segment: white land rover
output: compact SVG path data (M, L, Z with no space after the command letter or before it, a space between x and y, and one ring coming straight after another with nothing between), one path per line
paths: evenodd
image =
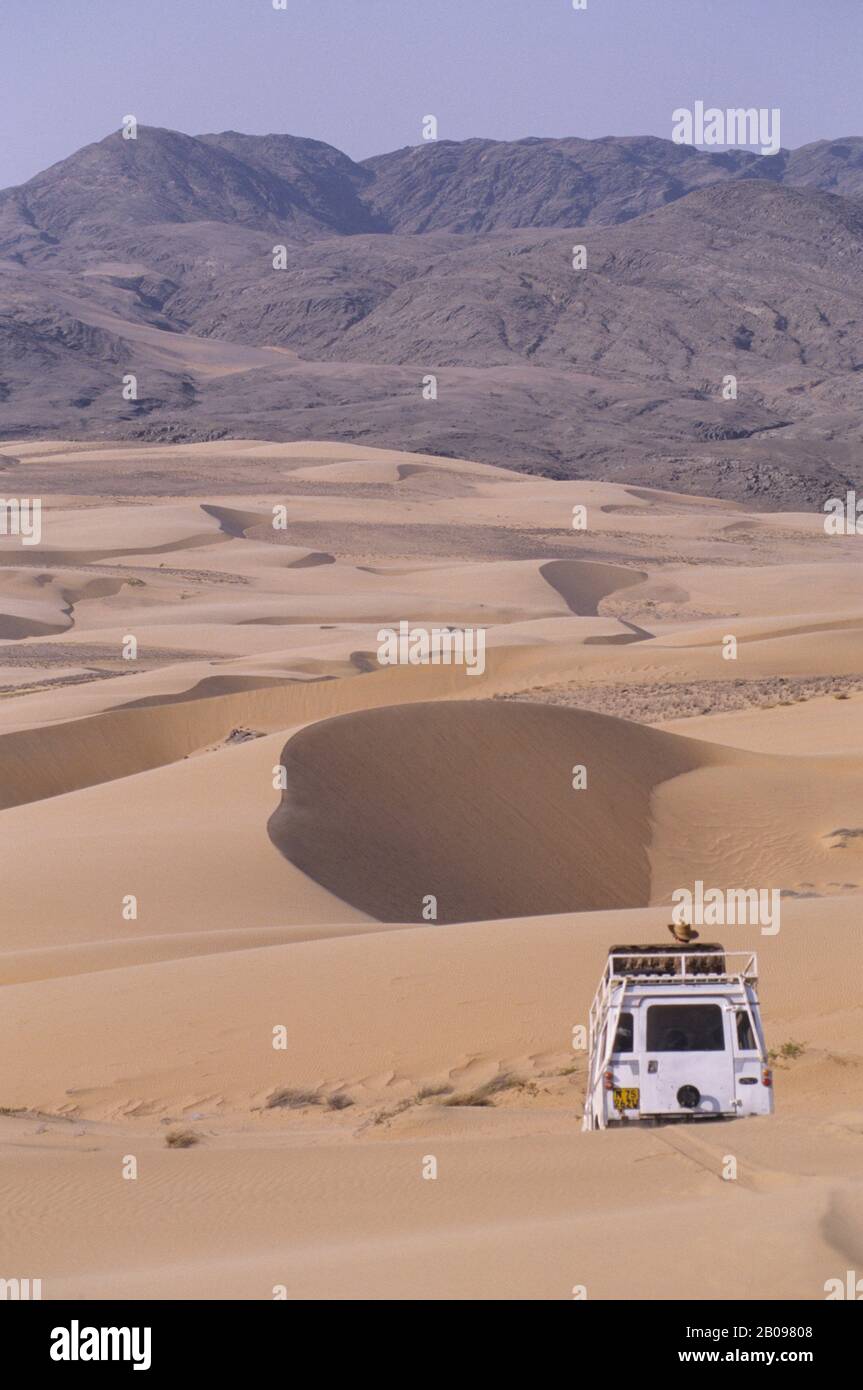
M772 1114L773 1110L772 1074L765 1046L757 994L757 962L754 953L726 952L721 945L612 946L590 1013L588 1086L582 1127L589 1131L629 1120L656 1122Z

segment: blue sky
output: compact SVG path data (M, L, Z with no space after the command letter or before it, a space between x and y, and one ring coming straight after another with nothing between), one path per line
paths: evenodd
M419 141L422 116L436 114L441 138L635 134L671 135L671 111L700 99L717 106L780 107L783 145L793 147L821 138L863 133L863 0L588 0L587 11L573 11L572 0L289 0L286 11L274 11L271 0L0 0L0 49L4 58L0 90L0 188L20 181L118 127L124 115L193 134L228 129L257 133L276 131L317 137L359 158Z

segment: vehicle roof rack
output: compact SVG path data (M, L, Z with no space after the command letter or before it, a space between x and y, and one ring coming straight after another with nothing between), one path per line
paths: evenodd
M742 978L754 982L757 978L757 962L754 953L734 951L728 952L720 943L708 943L696 945L646 943L626 946L615 945L609 949L604 978L609 985L613 979L651 979L684 983L694 977L709 977L713 980L730 981Z
M720 943L706 943L695 946L688 944L661 944L614 945L609 947L608 955L621 954L635 955L644 953L649 954L679 954L724 953L725 949Z
M608 964L611 973L616 976L655 976L676 977L682 974L690 977L707 975L720 976L726 973L726 949L718 943L695 944L644 944L612 947L609 951Z

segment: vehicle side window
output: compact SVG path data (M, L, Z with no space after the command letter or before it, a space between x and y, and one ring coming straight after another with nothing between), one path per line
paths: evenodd
M620 1015L613 1051L614 1054L623 1054L632 1053L634 1049L634 1030L633 1013L623 1011Z
M742 1051L753 1051L757 1049L757 1045L753 1035L749 1017L746 1011L737 1011L737 1039L738 1049Z
M677 1052L722 1051L725 1047L722 1011L718 1004L688 1004L684 1005L652 1005L648 1008L647 1021L647 1051L652 1052Z

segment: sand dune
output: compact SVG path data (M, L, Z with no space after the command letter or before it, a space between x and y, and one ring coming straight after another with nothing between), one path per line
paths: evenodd
M673 889L699 878L717 886L755 883L788 891L863 890L863 834L835 838L827 827L863 826L863 758L823 758L818 777L791 758L748 756L689 738L672 740L658 731L584 711L525 704L446 703L372 710L319 723L294 736L282 752L288 785L268 830L284 856L336 895L381 920L420 920L426 895L435 895L439 921L644 904L669 900ZM586 770L586 787L574 791L570 771L577 765ZM811 784L806 802L794 805L794 794L807 773Z
M471 702L391 707L316 723L289 741L282 754L288 785L269 825L270 836L286 858L338 896L382 921L421 920L426 895L435 895L439 922L642 904L649 900L650 798L662 781L730 756L703 745L595 714L522 704ZM573 790L573 767L586 767L587 788Z
M540 573L563 597L573 613L583 616L597 616L599 602L609 595L646 580L647 575L642 572L625 570L619 566L603 565L596 563L572 561L551 561L540 567Z
M631 1298L816 1298L836 1271L859 1266L859 1203L854 1182L799 1174L773 1192L720 1183L721 1155L714 1142L707 1162L676 1153L661 1137L620 1136L617 1151L601 1141L590 1151L577 1135L554 1134L545 1118L539 1136L512 1136L506 1126L479 1136L435 1137L432 1146L440 1167L438 1183L418 1185L428 1137L376 1145L317 1144L289 1150L291 1182L284 1182L285 1154L277 1148L218 1144L177 1155L138 1140L139 1180L132 1195L115 1178L124 1150L96 1132L63 1146L40 1154L38 1177L21 1163L2 1172L21 1196L18 1212L6 1235L10 1257L30 1256L46 1272L45 1297L272 1298L274 1287L286 1287L290 1299L462 1299L477 1298L571 1300L578 1285L593 1299L618 1297L622 1278ZM90 1237L83 1262L71 1223L55 1217L51 1242L32 1232L42 1184L61 1182ZM606 1186L617 1194L612 1212L598 1211L592 1194ZM179 1227L187 1229L182 1255L174 1254ZM629 1249L623 1276L619 1249Z
M695 717L681 722L671 721L659 727L697 737L708 736L711 741L756 751L803 754L810 750L809 756L838 755L860 757L863 753L863 721L858 694L841 698L831 697L796 703L788 699L770 709Z
M226 440L191 445L7 441L21 493L46 498L42 545L0 537L0 1168L4 1260L43 1276L46 1297L269 1297L283 1283L290 1298L561 1298L583 1283L590 1298L822 1298L824 1281L863 1264L863 1045L859 982L863 975L863 549L825 534L819 514L776 514L656 490L513 475L493 466L356 445ZM581 1135L586 1055L572 1047L610 943L663 937L673 890L701 878L708 884L782 889L780 933L727 927L726 945L759 952L765 1027L775 1060L777 1112L771 1120ZM483 628L486 668L378 665L378 630L400 622ZM652 690L685 691L694 716L655 727L620 717ZM199 369L240 370L213 342L195 347ZM149 329L136 344L154 360L171 348ZM200 1142L175 1152L165 1138L190 1128ZM738 707L706 714L720 685ZM725 1154L739 1158L739 1181L721 1180ZM139 1158L138 1182L122 1181L121 1160ZM273 532L273 506L287 507L287 530ZM425 1156L438 1158L438 1181L422 1180ZM587 530L572 530L573 506L587 507Z
M209 932L202 935L201 952L178 959L169 937L165 960L157 958L155 941L144 963L8 985L0 1033L7 1062L5 1105L106 1120L144 1107L152 1116L204 1110L212 1121L262 1105L281 1085L327 1097L347 1089L357 1113L333 1118L354 1128L369 1119L368 1106L394 1109L425 1086L449 1084L462 1094L503 1071L549 1084L544 1105L563 1107L572 1123L580 1117L584 1055L571 1052L572 1027L585 1019L609 940L653 939L664 932L667 910L656 908L501 919L483 923L402 925L402 929L358 932L342 918L310 939L275 945L256 937L253 949L213 951ZM790 1114L810 1068L819 1068L821 1116L859 1110L863 1096L863 1075L855 1062L861 1034L855 983L863 964L858 905L848 898L831 901L790 901L778 937L764 937L757 926L726 928L732 949L759 951L772 1043L796 1036L811 1049L799 1067L777 1073L777 1086L788 1089ZM841 1093L831 1098L823 1086L824 1068L844 1071ZM272 1027L286 1022L292 1040L286 1053L272 1048ZM28 1056L10 1046L25 1017L33 1044ZM362 1131L368 1139L401 1132L402 1114L392 1114L393 1129L374 1125ZM95 1058L90 1040L95 1018L111 1046ZM269 1124L290 1129L291 1114L269 1112ZM813 948L813 933L828 934L832 950ZM58 1053L51 1042L61 1024L65 1047ZM844 978L835 979L834 952L844 961ZM425 1102L417 1102L408 1120L425 1115ZM134 935L148 931L142 915ZM317 1118L310 1102L305 1122Z
M427 698L461 698L472 690L463 672L454 668L421 668L410 675L397 668L374 670L357 681L357 668L345 657L350 681L315 681L236 676L201 678L191 696L184 687L169 694L147 696L143 702L117 697L120 707L66 722L45 723L0 735L0 807L13 807L164 766L216 744L242 723L264 732L293 726L335 713ZM518 673L537 668L530 650L503 653L501 677L497 678L494 657L484 677L475 682L485 693L521 680ZM17 699L12 713L16 722L26 719L27 700ZM93 699L100 705L105 698L100 690Z
M115 595L124 587L124 579L77 574L73 571L35 574L15 569L0 570L0 639L13 641L32 636L47 636L68 632L80 618L79 607L86 602Z
M650 937L662 923L659 914L600 914L394 931L165 962L7 988L0 1038L5 1045L27 1009L33 1054L8 1080L10 1102L67 1115L66 1122L30 1116L1 1120L0 1174L19 1197L3 1235L10 1257L29 1253L46 1275L46 1296L187 1296L190 1276L197 1296L268 1297L274 1283L288 1283L293 1298L355 1297L360 1279L366 1297L570 1297L577 1283L593 1297L747 1297L818 1298L825 1280L859 1257L861 1228L859 1022L851 1022L826 952L812 959L811 934L826 932L852 972L863 967L856 915L847 904L793 904L779 946L742 933L740 944L767 951L765 999L777 1042L802 1024L810 1055L776 1074L780 1116L712 1129L584 1136L578 1132L581 1069L568 1046L572 1020L583 1016L608 936ZM528 1083L491 1111L415 1099L423 1084L467 1086L506 1067ZM236 1105L260 1104L285 1084L354 1100L347 1109L266 1110L239 1134L230 1118ZM49 1227L32 1223L44 1187L63 1182L74 1196ZM200 1133L202 1144L186 1154L166 1151L161 1135L179 1119ZM121 1182L118 1154L136 1153L141 1175L131 1191ZM269 1026L289 1018L290 1053L273 1052ZM420 1166L429 1152L437 1157L440 1176L427 1197ZM730 1144L740 1163L740 1181L724 1185L720 1172ZM608 1233L630 1236L624 1282ZM96 1023L111 1047L96 1063L90 1038ZM61 1058L52 1043L59 1025L67 1042ZM840 1110L829 1111L830 1088L841 1089ZM765 1236L753 1258L753 1231ZM693 1250L692 1225L703 1234Z

